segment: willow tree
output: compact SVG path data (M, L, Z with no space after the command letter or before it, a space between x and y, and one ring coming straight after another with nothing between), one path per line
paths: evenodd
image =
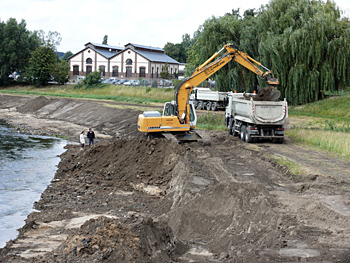
M325 2L313 0L272 0L269 4L262 8L258 17L259 35L259 53L264 63L270 64L274 72L280 78L280 90L291 104L301 104L321 99L326 92L332 92L340 86L347 87L350 81L349 63L350 57L350 24L348 18L341 18L341 12L334 2L330 1Z
M194 34L194 43L189 53L188 65L186 65L189 75L198 66L204 62L227 43L235 44L240 50L256 60L260 61L260 56L258 51L259 41L259 34L256 16L258 14L253 8L245 11L242 18L239 14L239 10L232 10L232 14L228 13L221 17L213 17L206 20ZM233 61L232 61L212 76L216 80L217 88L222 91L236 90L240 92L246 91L251 92L255 90L260 86L266 85L265 81L261 79L255 74L243 66Z
M193 44L188 53L188 58L186 68L186 72L189 76L194 70L194 69L203 63L215 53L221 49L226 43L231 43L239 46L241 21L237 15L230 15L228 14L222 17L211 17L204 22L194 34L193 40ZM212 76L216 81L218 87L222 90L230 90L233 84L231 80L235 80L238 84L240 80L240 76L230 63Z

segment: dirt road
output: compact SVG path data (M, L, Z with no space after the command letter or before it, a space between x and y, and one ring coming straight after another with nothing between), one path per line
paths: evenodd
M138 112L127 107L118 107L117 103L40 97L28 97L0 95L0 118L25 131L41 134L68 136L76 143L81 130L93 127L98 138L95 147L80 151L78 144L70 144L62 156L55 177L34 207L39 211L30 214L17 239L9 242L0 252L0 262L350 262L350 225L349 163L328 155L296 145L289 138L281 146L269 143L247 144L223 132L210 132L211 146L194 143L178 145L165 139L146 139L137 132L136 125ZM305 175L293 175L274 161L273 156L284 157L300 164Z

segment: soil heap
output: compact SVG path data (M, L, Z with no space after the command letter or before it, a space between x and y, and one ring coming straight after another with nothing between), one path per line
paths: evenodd
M209 132L212 144L204 145L199 143L177 144L163 138L148 139L141 136L136 129L135 111L105 106L112 103L39 97L18 97L1 95L0 105L2 118L14 124L29 118L36 121L36 127L25 124L21 127L37 133L59 130L78 141L79 128L93 127L98 138L104 135L103 140L97 140L95 146L81 150L78 144L69 144L63 154L54 178L34 207L38 211L30 213L17 239L9 241L4 249L0 249L0 262L235 262L349 262L350 256L349 227L350 211L349 176L346 171L326 175L311 173L301 176L292 174L268 156L273 152L292 149L303 155L303 150L286 141L283 145L274 146L269 143L247 144L223 132ZM95 108L85 120L81 118L90 107ZM57 129L57 125L64 128L70 125L70 129ZM72 127L76 128L76 136L72 131Z

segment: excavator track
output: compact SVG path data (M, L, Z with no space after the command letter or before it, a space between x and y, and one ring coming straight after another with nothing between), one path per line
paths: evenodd
M211 142L210 137L205 131L201 130L190 130L192 131L184 132L186 133L182 132L177 133L173 132L165 132L161 133L164 137L178 144L188 142L197 142L202 143L206 145L210 145Z

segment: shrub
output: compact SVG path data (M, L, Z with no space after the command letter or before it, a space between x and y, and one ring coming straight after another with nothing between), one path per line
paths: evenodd
M97 84L101 83L101 79L100 77L101 73L100 71L96 71L91 73L87 76L86 77L84 81L84 84L88 86L89 87L90 87Z

